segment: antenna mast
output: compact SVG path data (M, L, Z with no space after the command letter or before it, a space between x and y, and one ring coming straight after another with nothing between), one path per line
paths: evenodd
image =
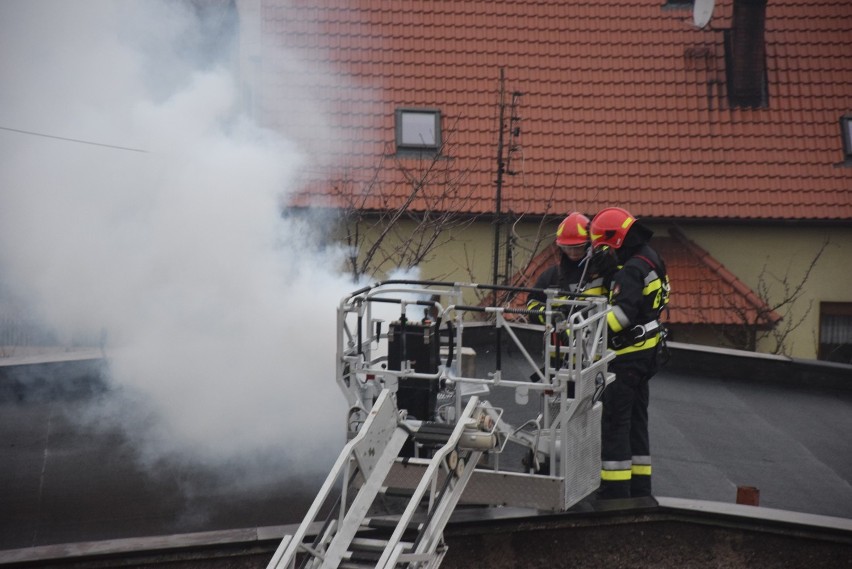
M497 172L495 194L494 239L493 248L493 262L492 285L499 285L499 253L501 240L502 220L502 195L503 175L505 170L505 166L503 160L503 149L505 98L504 68L500 67L499 90L499 127L497 154ZM492 297L492 306L497 306L497 291L495 290Z
M508 284L511 268L511 239L508 233L505 244L506 250L505 255L504 274L500 274L500 250L502 239L503 218L502 203L502 194L504 174L512 175L516 173L509 168L513 153L518 151L517 139L520 134L520 118L517 113L518 100L523 94L517 91L513 92L510 106L509 135L508 153L504 161L505 146L504 142L506 99L504 68L500 68L499 109L499 126L497 156L497 173L495 185L494 241L493 248L493 264L492 285L503 285ZM499 295L495 292L493 299L492 306L497 306Z

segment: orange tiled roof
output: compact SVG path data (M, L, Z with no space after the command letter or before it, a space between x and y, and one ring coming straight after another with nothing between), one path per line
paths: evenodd
M696 30L688 10L665 8L662 0L597 0L589 3L533 0L386 2L378 0L261 0L262 43L296 49L309 61L300 73L266 72L260 114L270 124L315 120L293 114L287 95L289 82L317 85L317 104L330 109L345 155L318 143L314 154L330 153L337 170L324 172L308 192L293 203L337 203L342 198L367 209L399 205L411 175L457 184L464 197L456 203L415 200L413 208L462 208L474 213L493 213L498 133L499 70L505 69L506 103L513 91L523 92L516 110L521 131L503 187L503 212L561 215L568 211L594 211L615 203L646 219L767 219L852 220L852 167L843 167L839 117L852 109L852 1L846 0L770 0L766 9L766 53L769 107L757 109L728 108L723 31L731 26L732 0L718 0L710 26ZM394 110L399 107L430 107L442 111L446 157L424 174L427 161L394 157ZM330 67L344 87L336 86L317 69ZM276 70L274 58L267 54L262 69ZM429 199L428 185L419 196Z
M753 291L707 252L673 228L670 238L655 238L652 243L667 264L672 288L667 321L674 324L742 325L747 322L761 329L772 328L782 317L774 311Z
M652 244L662 257L666 265L672 288L668 310L664 318L669 324L742 325L747 324L760 329L770 328L782 318L775 312L754 292L708 253L677 230L670 230L671 237L652 237ZM513 282L518 286L530 287L544 270L557 262L558 248L549 247L533 259L524 275L516 275ZM525 308L526 295L520 295L511 301L510 306L514 308Z

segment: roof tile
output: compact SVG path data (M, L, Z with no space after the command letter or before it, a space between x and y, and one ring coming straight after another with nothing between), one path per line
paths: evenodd
M316 72L300 78L321 87L318 98L333 110L331 120L346 127L345 139L355 144L335 160L345 171L372 176L393 137L393 109L399 106L421 106L442 109L445 137L452 133L453 169L467 174L476 199L467 205L476 212L491 212L496 149L500 67L505 69L507 91L520 91L522 161L515 163L520 175L504 185L505 207L542 215L559 179L550 212L579 208L590 212L612 203L630 204L634 214L648 218L734 218L852 220L852 168L835 166L842 158L838 118L849 110L852 84L852 3L847 0L772 0L766 11L766 54L770 106L759 109L730 109L727 94L723 29L730 28L733 0L717 0L712 25L700 31L690 25L687 11L661 9L659 2L600 0L592 3L525 1L462 2L445 0L399 5L372 0L354 0L345 5L329 0L293 4L287 0L261 0L265 42L306 52L318 68L328 65L359 86L333 90ZM263 116L287 117L288 77L266 77ZM366 109L380 99L384 121ZM324 181L327 187L337 174L332 171ZM321 183L311 191L325 192Z

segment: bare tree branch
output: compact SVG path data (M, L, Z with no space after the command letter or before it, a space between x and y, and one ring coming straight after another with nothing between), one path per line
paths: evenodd
M453 173L450 142L452 138L451 133L437 154L419 159L394 156L392 162L383 160L358 192L351 183L341 182L334 187L334 198L342 205L339 211L344 240L350 250L346 264L354 279L358 280L365 276L376 277L381 270L390 267L408 270L421 265L437 247L451 239L450 230L465 227L477 219L468 213L473 188L465 184L467 173ZM398 174L402 182L387 182L389 172ZM402 227L411 228L404 233ZM368 211L368 204L374 204Z
M804 294L808 283L818 262L829 245L830 241L827 237L811 259L800 277L792 277L792 262L782 276L775 275L764 265L758 275L755 292L761 303L747 306L726 295L719 295L726 303L726 308L732 316L734 324L713 326L717 333L732 345L741 349L754 351L761 340L771 339L773 344L769 353L789 355L793 346L789 344L789 340L794 332L807 320L813 308L813 301L809 302L807 308L799 312L794 311L794 307ZM781 294L773 295L773 290L781 287Z

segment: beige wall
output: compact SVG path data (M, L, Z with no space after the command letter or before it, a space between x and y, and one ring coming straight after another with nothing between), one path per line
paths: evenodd
M441 244L430 253L420 267L420 279L469 283L492 283L492 260L493 226L486 223L475 223L464 228L451 230L441 238ZM380 268L380 272L376 274L374 280L385 280L397 267L390 263ZM414 223L401 221L399 235L410 235L415 228ZM480 299L469 293L465 299L466 303L477 304ZM369 237L367 243L364 248L369 247Z
M704 226L680 227L687 236L707 251L753 290L757 288L765 267L764 281L768 286L770 300L775 303L785 296L784 285L772 277L786 278L790 285L798 284L825 239L829 238L829 244L810 276L802 296L793 306L786 318L795 322L805 318L788 337L785 348L788 355L803 358L815 358L817 354L819 327L819 302L852 302L852 288L849 284L852 261L852 227L830 227ZM421 267L421 278L426 279L487 283L492 281L492 259L493 225L485 221L451 233L449 240L434 252ZM517 226L516 232L525 246L532 246L538 230L536 223ZM758 343L758 351L771 351L775 344L770 339ZM658 234L666 235L665 226L653 227ZM556 228L553 223L544 230L552 233ZM529 253L519 253L524 259Z
M493 277L493 254L494 226L487 222L478 222L461 229L452 230L445 241L432 253L420 267L421 279L484 284L491 284ZM538 225L530 224L516 229L522 245L529 248L534 246L538 229ZM520 263L528 261L532 253L518 250L514 266L516 270ZM551 244L556 227L555 223L543 230L550 233L544 244ZM399 234L409 234L414 225L404 221L404 229ZM384 275L378 275L378 279L384 278L396 267L386 266ZM464 300L475 305L479 299L471 297Z
M795 322L804 319L790 334L786 343L786 353L794 357L815 358L818 350L819 320L819 302L852 302L852 289L849 285L852 259L852 227L811 228L793 227L764 227L726 226L722 227L689 227L683 229L688 237L706 250L752 289L757 288L764 270L770 301L774 303L785 297L784 285L773 278L787 279L790 286L800 283L823 242L828 239L829 243L810 275L801 298L796 302L787 318ZM757 346L759 351L770 351L774 345L773 341L765 340Z

